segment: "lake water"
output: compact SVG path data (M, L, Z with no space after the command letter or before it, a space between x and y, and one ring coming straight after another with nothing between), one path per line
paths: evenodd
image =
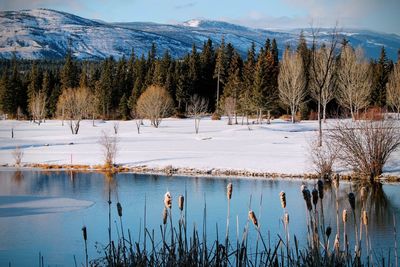
M179 217L177 199L179 194L184 195L186 189L187 221L190 230L195 224L202 229L204 206L206 204L207 239L212 239L218 230L220 237L225 235L227 210L226 187L230 181L233 185L233 194L231 202L231 238L236 239L236 218L238 218L240 233L246 224L249 206L254 210L259 218L262 233L273 243L277 238L277 234L285 235L281 221L283 211L280 203L279 194L282 190L286 192L287 210L290 215L289 233L298 237L301 247L306 245L306 232L305 205L300 188L303 182L311 189L316 181L265 179L206 178L147 175L139 175L124 173L110 177L97 173L48 172L32 170L22 171L3 169L0 173L0 266L37 266L39 262L39 253L43 255L45 266L74 266L74 255L79 266L84 262L84 246L81 229L83 225L87 226L89 259L99 258L95 243L108 244L108 194L111 187L113 238L117 238L116 223L119 223L115 203L120 202L123 208L123 222L125 230L130 228L133 240L142 242L143 220L146 206L146 227L155 230L156 239L160 237L160 225L162 221L163 201L165 192L170 191L173 198L173 220L177 221ZM369 212L369 229L373 249L377 256L384 255L391 251L392 258L394 253L393 213L398 226L400 219L400 185L388 185L369 190L367 205ZM332 244L336 228L335 195L332 188L326 186L324 199L325 223L333 228L331 239ZM340 214L343 209L351 210L347 200L347 194L352 191L357 192L359 185L341 182L339 193L339 206ZM349 211L349 239L353 241L352 224L352 216ZM253 228L250 232L250 238L254 238L256 234ZM357 214L360 205L359 196L357 196Z

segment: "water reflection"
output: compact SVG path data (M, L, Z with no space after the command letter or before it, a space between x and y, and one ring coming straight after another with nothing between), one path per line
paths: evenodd
M268 235L273 243L277 234L283 235L282 212L279 196L280 191L286 191L287 211L290 216L290 236L296 235L302 245L305 245L306 219L306 210L300 188L303 182L312 190L317 181L251 179L237 179L190 177L169 177L154 175L84 173L71 171L64 172L56 171L0 171L0 196L28 195L35 196L66 197L81 200L94 201L95 205L83 210L64 213L45 214L15 218L0 217L0 235L5 244L0 249L0 266L7 265L11 259L15 266L26 266L36 258L38 251L45 251L49 261L55 264L73 265L72 259L75 254L79 263L83 257L81 231L83 223L87 226L89 238L88 248L92 259L96 254L95 243L108 244L108 215L109 209L108 200L112 202L111 209L112 223L117 219L116 203L120 202L124 211L124 223L131 231L133 240L143 240L144 207L146 202L146 224L149 229L154 229L156 234L162 221L163 197L166 191L170 191L173 198L173 218L180 218L176 200L179 194L187 194L188 226L190 230L195 223L199 226L203 221L203 206L207 202L207 221L209 225L207 233L210 239L218 232L225 233L226 217L227 212L226 187L229 182L233 183L233 192L231 203L232 238L236 240L236 217L240 230L246 224L249 206L259 215L259 211L263 214L259 219L262 231ZM349 211L348 233L350 243L354 244L354 222L347 194L354 192L356 199L356 224L360 224L360 216L363 205L360 192L362 187L368 187L368 193L364 205L369 213L370 223L370 233L373 249L393 250L393 213L400 222L398 185L366 184L341 182L338 193L339 213L344 209ZM324 196L323 200L325 226L331 226L335 236L336 226L336 198L335 189L327 182L324 186ZM114 228L112 224L112 236L116 234ZM344 228L340 219L340 228ZM60 245L63 251L60 255Z

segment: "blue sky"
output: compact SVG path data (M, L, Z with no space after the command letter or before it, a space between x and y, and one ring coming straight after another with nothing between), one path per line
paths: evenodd
M220 20L258 28L283 28L306 27L312 24L317 27L325 27L334 26L337 21L340 27L349 27L364 28L383 32L400 34L400 20L398 14L400 7L400 0L247 0L243 1L227 0L0 0L0 10L15 10L45 7L76 14L86 18L98 19L110 22L147 21L162 23L177 23L192 19L203 19Z

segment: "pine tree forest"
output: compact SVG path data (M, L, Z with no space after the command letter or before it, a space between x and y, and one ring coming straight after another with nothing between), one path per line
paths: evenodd
M57 105L63 92L70 88L87 88L92 99L92 109L84 116L89 119L120 119L124 120L133 118L136 105L141 94L151 85L157 85L165 88L173 100L174 108L170 115L182 117L186 115L191 97L197 95L207 100L208 108L207 113L220 115L233 114L237 123L237 116L252 116L257 122L264 117L278 117L286 114L290 115L290 107L281 98L282 93L278 82L282 59L277 55L283 55L286 51L278 51L276 40L267 39L264 46L258 49L252 43L246 55L240 55L231 44L222 39L219 45L214 45L211 40L206 41L202 47L193 46L191 51L182 58L172 58L169 51L158 51L154 43L147 55L137 55L134 50L128 55L117 60L112 58L96 61L79 61L74 59L72 51L67 51L64 61L43 60L35 61L18 59L0 60L0 114L7 114L8 118L22 118L35 120L32 107L37 95L42 96L46 118L59 118L61 115ZM386 100L388 80L396 64L387 58L384 46L378 59L365 59L370 79L364 105L355 107L364 110L374 107L392 111L392 107ZM313 49L327 49L322 46L311 48L307 46L304 37L300 35L297 47L286 47L287 52L299 55L295 57L287 55L285 59L294 58L301 61L302 70L296 69L299 76L305 79L298 105L296 116L300 119L315 119L318 102L313 95L313 86L310 69ZM335 51L335 67L330 74L332 78L328 90L333 92L324 109L324 116L329 117L350 116L349 109L344 103L348 103L339 92L346 92L347 87L340 85L340 65L345 63L341 56L344 47L349 46L345 41ZM290 75L289 68L285 75ZM350 49L356 54L355 48Z

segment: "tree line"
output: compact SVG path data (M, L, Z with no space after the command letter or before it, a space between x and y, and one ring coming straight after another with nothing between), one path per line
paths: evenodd
M258 50L253 42L245 56L241 56L233 46L222 39L219 45L214 45L209 38L199 50L194 44L191 52L182 58L173 59L167 49L161 57L157 57L157 48L154 43L146 55L136 55L133 49L129 56L116 60L111 57L101 61L80 61L73 58L72 51L67 51L64 61L37 60L33 61L14 59L0 61L0 111L10 118L29 118L39 123L45 118L64 117L68 109L73 109L75 104L68 103L68 97L73 95L84 99L85 109L68 111L80 113L82 118L129 119L135 115L138 99L146 89L152 86L164 87L172 100L173 112L176 116L183 116L189 112L191 99L198 97L205 100L207 113L228 114L230 122L237 121L238 114L243 117L254 116L258 122L265 116L277 116L290 113L294 122L297 115L301 118L313 118L313 114L320 113L324 119L328 116L344 113L356 117L359 111L369 107L390 108L399 109L398 83L394 79L399 76L399 61L395 64L387 58L385 48L382 46L380 57L375 60L366 60L360 48L354 48L344 39L339 41L339 36L333 36L331 41L320 45L314 42L308 47L305 37L301 33L296 47L286 47L280 60L276 40L267 39L264 45Z

